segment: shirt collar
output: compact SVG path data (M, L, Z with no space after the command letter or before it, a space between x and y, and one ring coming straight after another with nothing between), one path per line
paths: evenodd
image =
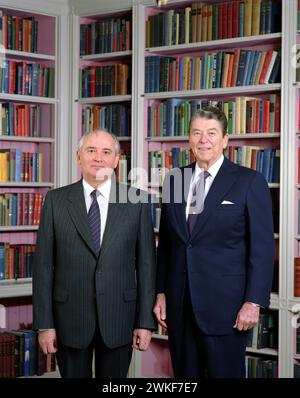
M99 187L97 189L104 198L108 201L109 201L109 199L111 188L111 179L109 178L106 182ZM89 197L91 193L96 189L89 184L83 179L82 181L85 195L87 197Z
M224 160L224 155L222 154L220 158L207 170L212 178L214 179L218 172ZM198 163L196 162L194 175L195 173L194 181L198 181L197 180L199 177L200 173L204 171L203 169L199 167Z

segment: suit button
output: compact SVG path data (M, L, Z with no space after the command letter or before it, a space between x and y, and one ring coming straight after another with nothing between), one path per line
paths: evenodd
M190 244L186 247L189 249L193 248L192 247L192 245Z

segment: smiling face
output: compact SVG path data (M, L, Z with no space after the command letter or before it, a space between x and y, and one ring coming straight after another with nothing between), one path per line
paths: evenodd
M228 134L223 135L221 123L218 121L213 119L197 118L192 121L190 128L189 143L192 150L194 154L199 167L205 170L209 169L221 156L228 143Z
M96 188L103 184L107 179L111 177L113 170L117 167L119 159L119 155L116 154L115 149L115 142L111 135L110 135L105 132L98 132L89 135L85 140L81 148L77 152L77 157L78 163L81 169L83 178L92 186Z

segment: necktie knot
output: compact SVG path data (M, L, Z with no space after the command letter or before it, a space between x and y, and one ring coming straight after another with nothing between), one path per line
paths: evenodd
M95 189L95 190L90 193L92 194L90 194L93 200L97 199L99 193L97 189Z
M204 173L204 179L205 179L210 176L210 173L209 172L205 170Z
M195 224L196 220L198 216L203 210L204 206L205 188L205 181L208 176L210 176L209 172L205 170L201 173L200 174L198 180L194 182L194 184L190 200L190 206L189 211L188 222L190 233L191 233Z

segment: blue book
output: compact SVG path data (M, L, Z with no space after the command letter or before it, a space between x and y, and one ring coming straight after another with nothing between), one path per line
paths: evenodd
M0 243L0 280L6 279L5 278L5 248L4 243Z

